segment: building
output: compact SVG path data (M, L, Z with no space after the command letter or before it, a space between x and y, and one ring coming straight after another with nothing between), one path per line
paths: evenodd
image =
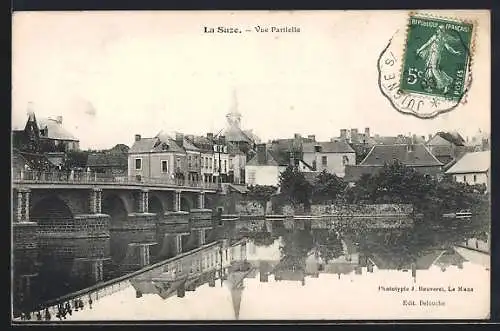
M60 116L55 119L37 119L34 112L29 109L27 121L23 130L13 130L12 135L12 144L14 148L22 152L38 154L44 154L46 158L55 166L60 168L64 166L65 157L67 152L79 150L79 141L68 131L62 127L62 117Z
M490 151L483 151L481 152L477 152L467 153L454 164L451 168L446 171L447 174L451 175L457 182L466 183L470 185L482 184L486 185L488 191L490 187Z
M461 135L457 132L438 132L428 141L426 145L434 156L441 162L445 165L449 164L455 160L461 157L466 151L465 141Z
M214 164L215 152L214 148L215 142L213 134L208 132L206 136L188 136L188 140L195 146L200 150L201 164L201 174L203 182L215 182L214 171Z
M238 146L229 142L227 143L228 147L229 161L228 174L228 182L239 185L245 183L245 177L246 155L240 150Z
M354 149L350 147L348 143L343 141L334 141L332 142L320 142L304 143L302 146L302 160L307 164L311 166L313 170L320 172L325 170L340 177L344 177L346 165L356 165L356 155Z
M422 173L435 177L439 176L442 172L443 165L429 150L424 144L400 144L396 145L377 145L373 146L369 153L359 165L346 165L344 180L352 184L359 180L363 174L374 175L384 168L384 164L389 164L396 160L400 162L406 166L411 167Z
M129 147L123 144L118 144L112 148L108 150L97 153L92 153L88 155L86 167L90 169L94 173L103 174L107 176L118 176L122 177L128 175L128 157Z
M72 134L62 126L63 122L63 117L58 115L55 119L53 118L39 119L37 123L39 127L40 132L40 136L43 147L41 148L47 151L60 152L66 152L75 150L79 150L79 140Z
M267 148L266 144L258 144L256 155L246 163L245 170L245 183L248 185L267 185L278 186L280 174L284 171L289 164L289 160L277 155Z
M202 150L193 144L194 136L192 135L185 136L184 134L180 133L176 133L176 137L175 140L177 145L183 148L186 153L186 169L187 175L186 177L188 181L202 181L201 162L201 152Z
M13 130L13 138L14 147L21 149L23 149L22 145L29 138L25 135L29 132L26 130L32 126L37 128L30 129L32 133L36 134L38 136L40 152L47 153L62 153L75 150L79 150L79 139L74 136L73 134L63 127L63 116L58 116L54 118L40 118L36 119L32 104L30 103L27 110L28 118L24 130Z
M186 179L188 174L186 158L186 151L176 142L182 142L184 137L178 136L174 139L161 131L158 135L152 138L144 138L137 134L135 136L135 140L128 153L128 177L143 178L141 177L152 178L179 179Z
M469 139L468 137L466 140L466 146L468 147L468 151L471 152L476 152L490 150L491 146L490 138L490 134L481 130L482 129L478 129L477 133Z

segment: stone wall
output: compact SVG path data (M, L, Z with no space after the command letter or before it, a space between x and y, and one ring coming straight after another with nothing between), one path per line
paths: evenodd
M311 215L332 215L339 214L367 216L399 215L404 214L411 214L413 211L413 206L408 204L364 204L342 205L338 205L333 204L329 205L311 205Z
M311 205L311 210L309 214L314 216L331 215L348 216L371 217L383 216L408 215L413 212L413 206L408 204L364 204L342 205L330 204L332 205ZM299 215L304 213L302 206L283 205L283 215Z
M67 238L101 237L109 237L109 230L110 216L103 214L89 214L85 215L77 215L72 219L62 220L58 220L50 223L46 222L38 225L38 233L40 237Z
M256 216L265 215L265 208L264 204L260 201L254 200L243 200L236 202L235 209L235 213L238 215L254 215Z

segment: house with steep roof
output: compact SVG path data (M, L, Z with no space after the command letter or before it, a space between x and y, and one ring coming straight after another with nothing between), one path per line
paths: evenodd
M316 171L320 172L325 170L340 177L344 177L346 165L352 165L356 164L356 155L354 149L347 143L343 141L332 141L328 142L314 142L302 144L302 160Z
M73 134L63 127L63 116L58 116L55 118L42 118L37 121L40 132L40 137L44 145L51 146L54 148L54 151L67 152L65 151L79 150L79 139L74 136Z
M188 172L186 158L186 151L176 143L182 141L180 136L176 140L166 134L160 133L152 138L144 138L140 135L136 133L134 142L128 153L128 177L137 177L175 179L173 178L183 179L187 178Z
M280 174L284 171L289 164L289 159L267 148L266 144L258 144L256 155L246 163L245 170L245 183L248 185L267 185L278 186Z
M411 167L421 173L433 176L439 176L442 171L443 163L438 160L429 150L424 144L399 144L395 145L374 145L363 161L358 165L347 165L344 180L352 184L359 180L362 175L374 175L384 168L384 164L389 164L397 160L406 166Z
M467 153L461 158L450 168L446 172L446 174L453 176L455 181L472 185L482 184L486 185L488 191L491 186L490 182L491 178L490 170L491 164L491 151L483 151L481 152L477 152Z
M449 164L462 156L466 151L465 141L463 137L457 132L437 132L426 144L429 149L434 156L441 162L445 165Z

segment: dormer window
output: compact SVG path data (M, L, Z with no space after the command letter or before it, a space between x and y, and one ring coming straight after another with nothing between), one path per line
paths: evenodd
M161 147L163 151L164 150L168 150L169 148L168 144L166 143L162 143Z
M321 145L316 145L314 146L315 152L319 153L317 152L321 152Z

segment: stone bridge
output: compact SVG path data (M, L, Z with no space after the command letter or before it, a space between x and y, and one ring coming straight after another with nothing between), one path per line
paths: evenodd
M136 232L159 229L160 234L187 233L193 228L203 231L211 226L212 210L205 204L207 196L216 194L216 189L210 184L193 185L193 183L184 184L165 182L138 181L134 180L117 182L95 178L79 181L43 176L34 178L26 177L15 177L13 181L13 197L12 201L13 211L14 234L21 244L23 238L30 235L24 232L32 232L35 228L39 237L68 238L109 237L111 231L123 231L132 230Z

